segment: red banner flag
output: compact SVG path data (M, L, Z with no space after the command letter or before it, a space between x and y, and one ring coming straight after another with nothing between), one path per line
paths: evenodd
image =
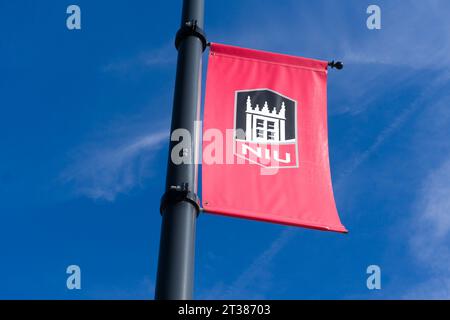
M336 209L332 188L328 154L327 121L327 62L224 45L213 43L210 48L207 77L204 117L202 179L202 204L206 212L322 230L347 232L341 223Z

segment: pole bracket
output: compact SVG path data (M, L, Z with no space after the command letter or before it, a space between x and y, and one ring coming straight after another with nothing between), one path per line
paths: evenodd
M330 62L328 62L328 66L332 68L337 68L335 69L339 70L343 69L344 65L343 62L339 61L335 61L333 60Z
M164 193L161 199L160 208L160 212L162 215L169 205L178 203L184 201L190 202L196 209L197 215L198 216L200 209L200 203L199 198L196 193L191 191L188 183L182 183L181 186L170 186L168 190Z
M184 25L177 31L175 39L175 46L178 51L182 41L186 38L190 36L194 36L198 38L199 38L202 43L203 52L206 48L208 44L208 42L206 38L206 34L204 32L197 24L197 20L189 20L191 21L186 21Z

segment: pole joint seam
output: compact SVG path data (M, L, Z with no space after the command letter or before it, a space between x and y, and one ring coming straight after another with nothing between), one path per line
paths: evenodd
M175 46L178 51L180 47L183 40L190 36L194 36L198 38L199 38L202 43L202 51L204 51L208 45L208 41L207 41L205 32L197 25L197 20L188 20L190 21L186 21L184 25L177 31L175 39Z
M164 193L161 199L160 210L161 215L167 209L169 205L173 205L182 201L186 201L192 204L196 209L197 217L201 209L200 208L200 203L199 198L196 193L191 191L189 187L189 184L185 182L180 185L182 186L176 185L178 186L170 186L168 190Z

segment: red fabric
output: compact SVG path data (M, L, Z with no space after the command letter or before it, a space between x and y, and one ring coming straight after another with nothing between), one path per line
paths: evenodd
M280 154L290 153L290 160L280 164L287 167L278 168L275 174L263 175L259 158L254 161L244 160L245 164L236 164L239 160L237 155L243 150L241 144L256 148L258 144L236 141L227 145L224 140L223 163L210 163L205 157L205 153L214 141L203 141L204 158L202 164L202 204L206 212L315 229L342 232L348 232L341 223L336 208L332 188L328 154L327 123L327 62L212 43L208 65L203 129L205 134L210 129L218 129L225 138L227 129L234 129L236 125L238 93L245 91L240 97L251 96L254 89L267 89L280 95L278 101L295 101L295 109L286 104L291 110L295 110L296 123L295 144L284 143L279 146ZM267 149L273 155L275 146L262 144L262 153ZM235 164L225 163L227 156L230 152ZM259 130L254 136L268 133Z

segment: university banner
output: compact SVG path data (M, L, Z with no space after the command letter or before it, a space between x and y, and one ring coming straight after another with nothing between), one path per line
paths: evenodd
M207 76L203 131L202 190L202 204L205 212L329 231L346 232L338 216L333 194L328 154L327 121L327 62L212 43L210 49Z

